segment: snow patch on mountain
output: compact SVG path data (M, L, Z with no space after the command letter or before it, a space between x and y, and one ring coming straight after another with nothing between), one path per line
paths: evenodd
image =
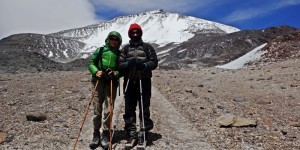
M181 50L180 50L176 53L181 53L187 50L188 49L183 49Z
M165 54L172 50L174 48L170 48L170 49L165 50L157 53L158 56Z
M252 62L259 59L265 52L260 50L268 44L266 43L263 44L254 49L242 56L237 59L230 62L226 64L218 66L216 66L217 68L230 69L239 69L243 67L244 67L245 64L249 62Z
M49 51L49 55L48 56L49 58L53 57L53 52L51 51Z

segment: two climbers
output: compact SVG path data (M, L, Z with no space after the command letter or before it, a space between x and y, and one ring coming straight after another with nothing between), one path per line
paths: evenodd
M153 122L150 117L151 80L152 76L152 70L156 69L158 65L158 61L156 53L154 49L150 44L143 42L142 37L143 32L141 28L138 24L131 24L127 34L130 38L129 44L126 45L119 51L122 41L121 35L115 31L110 32L106 38L104 47L98 48L94 53L89 61L89 70L93 76L92 81L94 87L98 79L99 84L96 88L98 95L93 104L94 108L94 114L95 116L93 120L94 129L92 142L90 145L91 148L95 148L101 144L103 147L107 148L109 144L109 130L110 124L109 117L109 97L112 96L113 105L115 100L117 91L119 77L121 73L124 75L124 81L123 85L125 101L125 113L123 117L125 122L125 126L124 128L127 134L128 139L127 143L135 144L137 141L144 142L142 138L143 136L147 136L147 134L153 127ZM140 130L143 135L138 134L136 124L136 115L135 111L138 103L140 112L139 117L140 121L140 125L144 125ZM113 80L112 91L110 91L110 86L109 81ZM143 113L140 111L143 107Z

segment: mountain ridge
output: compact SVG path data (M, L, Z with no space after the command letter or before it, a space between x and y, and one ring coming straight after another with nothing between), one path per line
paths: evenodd
M108 33L113 30L118 29L123 37L123 45L127 43L129 39L127 35L127 31L131 23L138 22L142 27L144 32L143 36L143 40L154 46L158 55L160 68L176 69L187 68L197 68L220 65L227 63L245 54L260 45L269 42L276 37L290 34L298 30L294 27L284 26L272 27L261 30L243 30L241 31L237 28L206 20L189 16L185 16L177 13L166 12L162 10L156 10L125 16L120 16L109 21L91 25L84 27L66 30L61 31L46 35L38 34L15 34L0 40L0 52L3 60L7 58L21 57L11 51L17 51L25 57L30 55L24 54L33 52L46 58L54 62L53 65L59 65L61 69L66 67L70 70L77 68L85 68L87 61L96 48L102 46ZM13 59L9 60L4 60L7 62L3 66L8 66L15 64ZM220 25L230 30L230 32L222 30L215 25ZM46 70L49 70L49 66L45 65ZM35 57L26 59L37 59ZM28 62L20 62L25 64ZM36 66L30 64L28 66ZM54 71L56 67L52 67ZM174 24L178 25L175 28Z

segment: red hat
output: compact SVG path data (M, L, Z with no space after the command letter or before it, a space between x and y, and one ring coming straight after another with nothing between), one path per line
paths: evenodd
M143 33L142 29L138 24L134 23L135 24L131 24L129 30L128 31L128 35L130 38L130 32L135 29L140 30L141 34L141 37Z

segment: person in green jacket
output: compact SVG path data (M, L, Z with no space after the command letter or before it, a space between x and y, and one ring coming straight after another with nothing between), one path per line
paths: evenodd
M95 118L94 116L93 122L94 130L92 143L88 146L93 149L97 147L101 144L103 148L108 148L109 144L109 136L110 118L109 114L110 110L110 94L112 95L113 106L116 96L118 84L118 81L120 74L117 68L117 62L119 51L120 46L122 42L122 38L120 34L115 31L111 31L108 35L105 41L105 45L101 48L97 48L93 55L91 57L89 61L88 66L89 70L92 75L92 82L94 87L98 79L98 85L96 89L98 95L97 96L93 103L94 108L94 112ZM110 80L113 80L112 93L110 93Z

